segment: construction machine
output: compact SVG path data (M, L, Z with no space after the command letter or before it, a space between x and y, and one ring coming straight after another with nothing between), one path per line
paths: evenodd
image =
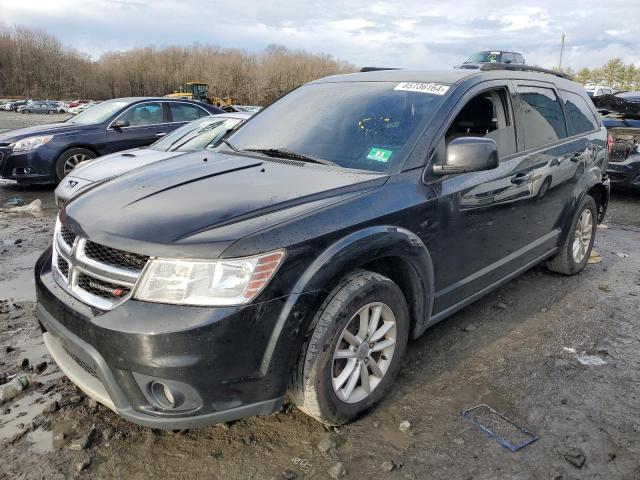
M226 111L233 111L232 103L232 98L230 97L209 96L209 88L207 83L201 82L188 82L178 88L180 89L164 96L166 97L175 98L179 98L195 100L211 104Z

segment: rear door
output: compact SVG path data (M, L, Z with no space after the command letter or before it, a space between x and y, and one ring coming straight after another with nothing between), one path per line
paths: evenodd
M163 107L164 102L158 101L150 101L131 106L120 115L108 126L107 133L107 138L106 153L147 146L159 139L169 131L167 116L168 114ZM119 128L114 127L113 124L121 119L129 125Z
M519 99L519 107L517 111L517 123L522 149L531 160L534 168L533 187L533 196L537 207L532 210L529 220L529 229L538 244L536 252L541 255L555 247L559 241L560 233L569 212L574 191L591 153L590 144L587 136L583 134L585 128L594 129L589 122L578 125L576 115L582 111L571 100L571 118L568 125L560 92L549 82L518 82L516 88Z
M438 193L439 226L437 238L429 243L436 275L434 314L444 313L523 266L531 238L527 228L527 218L531 204L533 170L531 160L517 152L516 132L513 110L513 90L510 81L485 82L466 93L454 109L445 133L438 143L432 164L445 156L448 142L456 138L467 136L491 138L496 141L500 162L497 168L487 171L466 173L431 179L431 185Z

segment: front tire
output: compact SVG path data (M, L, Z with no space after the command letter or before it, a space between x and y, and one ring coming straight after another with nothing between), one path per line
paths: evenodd
M586 195L581 202L572 222L571 227L566 239L559 252L554 257L547 261L547 268L554 272L566 275L573 275L578 273L584 269L587 263L594 243L597 226L597 207L594 199L590 196Z
M388 278L371 271L358 271L347 276L333 289L316 314L311 325L310 335L303 347L293 374L290 396L299 409L326 425L340 425L351 422L379 402L391 390L406 348L410 327L409 315L405 298L398 286Z
M94 152L84 148L72 148L62 153L57 159L55 168L56 178L58 183L78 165L83 162L97 158Z

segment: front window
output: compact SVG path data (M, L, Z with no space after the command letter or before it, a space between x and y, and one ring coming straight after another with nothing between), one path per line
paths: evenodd
M163 106L159 103L143 103L128 110L117 119L127 122L129 127L153 125L163 123Z
M306 85L288 94L264 110L230 137L228 141L238 150L270 152L275 156L284 151L346 168L384 172L392 171L403 164L416 140L442 103L449 87L438 83L386 82L331 82Z
M218 119L213 117L205 119L191 122L177 129L152 145L147 148L162 151L172 151L191 152L201 150L208 146L213 146L217 144L221 138L242 121L241 119L233 118L222 118Z
M497 51L485 51L483 52L479 52L472 55L465 63L488 63L501 62L501 52Z
M101 123L109 119L109 118L120 110L127 106L128 102L116 100L112 100L110 101L106 101L95 105L85 110L67 121L74 124L83 125L93 125Z

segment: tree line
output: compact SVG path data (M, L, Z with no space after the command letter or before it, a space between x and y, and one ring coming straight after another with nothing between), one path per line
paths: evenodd
M576 72L569 68L562 71L567 74L575 81L582 84L594 84L610 86L618 90L640 90L640 67L636 66L632 63L626 64L619 58L610 59L603 67L593 69L583 68Z
M132 96L161 96L176 91L187 81L208 82L210 95L233 98L234 103L263 105L272 101L299 85L323 76L356 71L356 66L328 55L288 49L274 44L258 53L251 53L244 50L197 44L185 47L177 46L138 48L122 52L108 52L94 60L86 54L66 47L55 37L44 32L20 27L0 27L0 96L51 99L103 99Z

